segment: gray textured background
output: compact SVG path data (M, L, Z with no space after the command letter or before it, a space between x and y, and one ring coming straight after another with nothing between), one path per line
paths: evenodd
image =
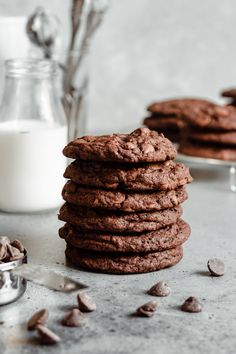
M203 96L218 99L218 93L221 88L236 84L236 43L235 39L236 17L236 0L217 1L213 0L113 0L102 26L97 33L93 43L91 59L91 72L89 130L110 132L130 129L141 122L146 104L153 100L176 96L189 95ZM60 17L63 24L63 32L66 33L68 26L68 13L70 1L48 0L0 0L0 14L29 14L37 5L42 4Z

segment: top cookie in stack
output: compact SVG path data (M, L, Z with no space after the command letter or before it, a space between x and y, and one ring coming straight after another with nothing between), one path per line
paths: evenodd
M179 142L182 136L182 132L186 127L185 114L185 110L192 105L200 103L206 101L203 99L185 98L183 99L176 99L160 101L155 102L151 104L147 107L147 111L151 114L146 118L145 118L143 123L149 128L164 134L169 139L174 142Z
M185 118L188 123L188 128L185 132L185 140L182 141L179 147L179 152L193 156L226 160L236 160L236 108L233 106L221 106L211 102L208 101L192 105L192 107L185 111Z
M70 179L63 188L62 196L66 202L60 210L59 218L67 223L59 231L59 235L67 241L66 255L74 264L90 269L110 273L138 273L152 271L176 264L182 257L182 245L190 234L190 226L180 218L182 211L180 204L188 198L184 185L192 180L187 167L183 164L173 162L176 152L170 141L161 134L146 128L136 130L130 134L115 134L108 136L93 137L89 136L78 139L68 144L63 151L66 157L76 159L67 168L64 176Z

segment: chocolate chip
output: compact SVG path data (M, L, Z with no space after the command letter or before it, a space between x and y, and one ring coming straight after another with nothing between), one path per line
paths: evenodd
M136 310L136 314L140 316L149 317L153 316L157 309L157 302L155 301L151 301L147 303L146 303L140 307Z
M49 313L47 309L42 309L38 311L28 320L27 326L28 330L32 330L36 329L37 325L44 325L48 319Z
M1 245L6 246L8 244L10 244L10 239L6 236L0 236L0 244L3 244Z
M71 282L65 281L67 282L59 284L59 288L60 288L66 291L67 292L68 290L68 292L76 289L76 284Z
M74 309L68 313L64 318L62 321L62 323L64 326L71 327L79 327L83 326L86 322L86 319L83 313L78 309Z
M164 297L169 295L171 290L167 283L165 281L161 281L157 283L149 289L148 294L154 296Z
M61 341L60 337L57 335L52 331L46 327L40 324L38 325L37 326L37 331L40 338L42 344L52 345L56 344Z
M19 249L9 244L7 246L7 251L9 254L9 261L13 261L15 260L22 259L24 257L24 253L21 253Z
M10 244L12 244L10 245L16 248L22 253L24 253L24 247L21 241L20 241L16 239L17 240L13 240Z
M202 306L198 300L197 299L197 298L191 296L182 304L181 309L182 311L186 312L197 313L202 311Z
M212 276L223 276L224 274L225 269L224 264L222 261L216 258L208 260L207 265L208 268Z
M149 144L145 144L143 147L143 153L146 154L156 151L155 150L153 146Z
M83 292L79 292L77 296L78 305L79 309L83 312L91 312L96 310L96 303L94 302L90 296Z
M5 257L6 259L7 254L7 250L5 246L4 245L0 243L0 261L4 260Z

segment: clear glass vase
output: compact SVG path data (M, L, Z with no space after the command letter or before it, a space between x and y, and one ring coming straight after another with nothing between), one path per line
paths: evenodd
M62 154L62 150L67 142L67 125L63 109L59 98L56 93L54 82L57 70L56 62L45 60L31 60L11 60L6 62L6 74L5 87L0 114L0 164L1 168L0 179L0 210L8 212L37 212L56 208L62 203L61 190L64 182L63 175L66 164L66 159Z

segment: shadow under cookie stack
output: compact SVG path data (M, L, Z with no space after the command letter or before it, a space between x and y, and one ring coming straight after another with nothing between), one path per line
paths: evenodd
M62 194L65 202L60 211L59 219L67 223L59 230L59 234L67 243L66 256L76 266L99 272L121 274L150 272L174 265L180 261L183 254L182 245L188 238L190 234L190 226L181 219L182 211L181 204L188 198L184 185L192 180L188 169L184 164L173 161L176 156L176 152L170 141L160 134L147 128L136 129L132 134L114 134L109 136L89 137L79 138L67 145L63 151L64 155L75 160L67 167L64 176L70 180L65 184Z

